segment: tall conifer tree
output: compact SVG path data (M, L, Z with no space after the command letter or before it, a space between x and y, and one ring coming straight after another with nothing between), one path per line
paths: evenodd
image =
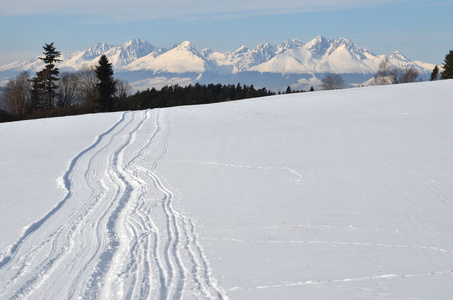
M105 111L112 111L113 107L113 97L116 91L115 81L113 77L114 71L113 73L112 65L105 54L100 57L97 67L95 71L98 79L97 88L99 96L99 103L101 108Z
M436 65L433 70L431 74L430 81L433 81L438 80L439 76L439 69L437 65Z
M444 70L443 71L441 74L441 79L453 79L453 50L450 50L448 54L445 57L443 67Z
M48 110L52 108L55 95L55 91L57 87L57 83L59 79L59 70L56 66L56 63L61 62L59 58L61 54L60 52L56 50L53 43L47 44L47 43L43 46L44 52L43 51L44 57L39 58L45 63L45 68L39 72L36 73L36 77L32 79L33 85L33 92L34 100L38 109L44 110Z

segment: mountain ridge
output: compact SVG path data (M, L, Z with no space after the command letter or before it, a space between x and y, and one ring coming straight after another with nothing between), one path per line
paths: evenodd
M385 55L377 55L367 49L360 47L347 38L328 39L320 35L307 42L297 39L289 39L277 46L262 42L252 49L242 46L233 51L221 52L210 49L199 50L189 41L184 41L167 49L158 47L140 39L134 39L117 46L104 43L98 43L84 50L62 53L62 61L58 66L61 71L77 71L83 67L96 65L100 55L107 54L118 78L128 80L135 87L153 86L154 78L161 84L188 83L211 83L205 80L223 83L233 83L240 79L242 83L260 85L268 83L268 88L281 89L286 87L301 88L311 85L319 85L322 74L333 73L344 75L348 84L352 86L363 85L372 78L382 60L387 56L392 66L400 69L413 68L420 73L423 78L427 79L434 65L409 59L398 51ZM37 72L43 67L43 63L36 57L26 61L18 61L0 67L0 84L22 71ZM277 74L288 79L274 82Z

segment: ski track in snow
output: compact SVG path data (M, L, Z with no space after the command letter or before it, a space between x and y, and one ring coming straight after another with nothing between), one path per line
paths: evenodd
M168 147L168 137L171 131L169 116L162 110L127 112L109 130L98 136L95 142L72 159L67 171L60 180L68 192L62 201L44 217L31 225L10 249L9 254L0 259L0 299L33 299L182 299L186 297L206 299L227 299L226 293L213 277L206 257L199 241L193 221L182 212L175 203L177 199L157 170L158 163L166 154Z

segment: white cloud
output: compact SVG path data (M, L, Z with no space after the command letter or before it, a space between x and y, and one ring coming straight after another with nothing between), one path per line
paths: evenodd
M54 0L26 0L20 1L0 0L2 8L0 15L58 14L97 15L122 20L172 18L195 18L208 15L212 15L216 17L228 17L264 14L277 14L295 12L304 12L324 10L334 10L368 6L369 5L379 5L390 2L400 2L406 0L345 0L340 2L336 0L308 0L304 1L296 0L231 0L227 1L211 0L132 0L128 1L120 0L99 0L95 1L89 0L68 1Z

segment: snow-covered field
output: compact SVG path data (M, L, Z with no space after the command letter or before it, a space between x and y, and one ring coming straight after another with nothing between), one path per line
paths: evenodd
M451 299L453 295L453 83L446 81L286 95L212 105L70 117L0 124L0 231L0 299L211 299Z

